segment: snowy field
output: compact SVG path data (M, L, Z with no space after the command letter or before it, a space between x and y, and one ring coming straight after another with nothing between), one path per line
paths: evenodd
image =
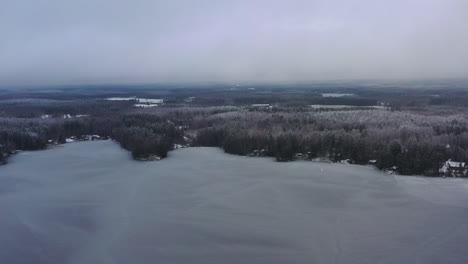
M16 264L111 263L205 264L344 263L356 264L393 263L468 263L468 181L460 179L438 179L415 177L400 177L383 174L369 167L308 162L279 163L267 158L249 158L224 154L221 150L213 148L188 148L170 152L169 158L158 162L141 162L130 160L130 154L111 141L95 141L66 144L64 148L42 151L20 153L11 159L11 163L0 168L0 263Z
M322 93L322 97L339 97L354 96L354 94L344 93Z

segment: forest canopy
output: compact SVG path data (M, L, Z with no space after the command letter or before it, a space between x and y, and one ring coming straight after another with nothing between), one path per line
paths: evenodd
M405 93L379 94L365 90L345 90L350 96L332 98L318 97L316 92L305 90L302 94L279 91L268 93L264 91L252 93L243 91L225 92L200 90L197 94L190 90L167 91L157 97L165 97L164 103L156 107L142 108L134 107L132 101L108 101L101 97L69 93L62 100L59 94L50 95L53 99L38 98L34 99L16 99L6 98L0 101L0 163L6 162L8 156L19 150L30 150L45 149L48 145L65 143L67 138L86 139L91 135L97 135L101 138L111 138L130 151L135 159L165 158L172 149L182 146L218 146L228 153L240 155L274 157L277 161L308 160L316 159L357 164L372 164L383 170L391 170L403 175L439 175L439 169L446 160L468 161L468 120L465 107L452 101L444 105L445 96L436 97L442 105L434 105L433 96L411 96L419 100L409 100ZM312 108L307 104L320 101L326 105L335 101L340 103L339 107L319 109ZM378 107L364 107L377 102ZM346 101L350 107L340 107ZM460 92L460 98L467 95ZM34 97L45 96L26 94ZM233 104L225 105L229 100Z

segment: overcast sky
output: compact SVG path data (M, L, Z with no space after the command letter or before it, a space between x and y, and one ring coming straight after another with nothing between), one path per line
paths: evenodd
M219 82L268 81L297 81L368 78L398 79L403 78L468 78L468 0L462 0L251 0L60 0L3 0L0 9L0 86L19 85L77 84L213 81Z

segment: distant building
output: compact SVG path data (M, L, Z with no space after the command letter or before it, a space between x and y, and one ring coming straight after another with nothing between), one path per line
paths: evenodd
M272 109L273 107L272 105L268 104L252 104L251 107L258 109Z
M184 101L184 102L188 103L192 103L194 101L195 97L192 96L192 97L185 98Z
M164 103L164 99L156 99L140 98L135 99L141 104L162 104Z
M106 100L111 101L131 101L135 102L134 106L137 107L156 107L159 105L164 103L164 99L159 99L143 98L139 98L135 96L131 97L114 97L106 98Z
M443 165L439 170L440 175L442 176L457 177L463 177L467 176L467 168L465 162L463 162L451 161L449 158Z

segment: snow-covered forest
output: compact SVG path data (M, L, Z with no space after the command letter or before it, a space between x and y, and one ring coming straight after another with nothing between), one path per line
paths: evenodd
M385 107L380 108L316 109L308 107L308 103L300 105L290 105L298 96L279 93L262 97L256 94L248 96L241 93L220 96L224 101L218 105L205 104L214 94L207 93L198 100L185 100L191 93L178 91L166 96L165 105L145 109L133 107L131 102L103 100L99 97L68 95L61 99L57 94L51 99L40 98L30 99L7 99L0 102L0 163L6 162L8 156L19 150L29 150L44 149L49 145L65 143L68 137L80 140L91 134L114 139L124 148L132 152L134 159L145 159L151 156L163 158L176 146L217 146L232 154L255 156L272 156L278 161L289 161L297 159L324 159L334 162L344 162L358 164L373 164L382 170L391 170L403 175L439 175L439 168L447 160L466 161L468 157L468 120L464 106L445 104L443 96L434 101L431 97L423 103L421 97L408 101L407 96L385 95L379 97L359 96L356 102L386 100ZM266 108L259 108L249 103L265 103L272 98L281 98L282 103L277 102ZM225 100L250 102L225 105ZM355 100L351 97L347 99L330 98L332 104L336 100Z

